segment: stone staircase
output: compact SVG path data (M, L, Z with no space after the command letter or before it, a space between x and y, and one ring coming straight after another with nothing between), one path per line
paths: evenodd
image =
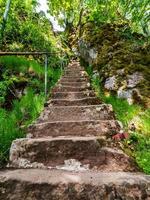
M87 75L78 62L74 62L70 63L62 77L52 92L52 98L46 103L44 111L34 124L29 127L27 138L15 140L12 144L10 154L9 168L0 172L0 200L65 200L71 199L72 200L119 200L150 199L150 177L140 172L133 159L128 156L118 147L114 145L111 139L112 135L120 131L119 123L115 119L112 106L104 104L97 98L90 86L89 79Z

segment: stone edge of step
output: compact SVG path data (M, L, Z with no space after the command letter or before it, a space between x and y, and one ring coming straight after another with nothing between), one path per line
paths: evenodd
M62 123L60 124L65 123L82 123L80 124L85 123L105 123L106 121L106 123L110 122L114 122L118 124L119 126L120 124L121 123L117 120L114 119L110 120L82 120L76 121L78 120L68 121L48 121L40 123L35 123L28 126L28 129L38 126L41 126L51 124L57 124Z
M14 180L17 184L18 181L24 183L28 184L30 183L34 184L38 184L40 185L44 183L47 183L51 185L57 185L55 184L62 185L60 184L67 185L70 183L82 185L89 185L89 184L93 186L112 185L123 186L129 189L131 185L136 187L139 183L139 185L148 184L149 187L150 185L150 176L142 173L120 172L96 172L92 171L78 172L72 172L61 170L54 169L50 170L40 169L22 169L10 170L6 169L8 170L2 171L0 173L0 183L6 183L10 180Z
M89 145L91 144L95 146L95 148L99 148L98 147L107 154L111 154L114 156L120 156L125 158L126 159L130 159L131 164L134 161L120 149L113 147L106 147L106 138L104 137L56 137L54 138L48 137L46 138L34 138L30 139L26 138L22 139L18 139L14 141L13 142L10 151L10 157L9 161L8 168L32 168L51 169L54 167L44 165L44 163L35 161L34 162L30 162L30 158L29 160L23 156L22 158L22 153L25 152L27 147L29 147L30 150L30 147L36 145L36 146L39 145L44 142L48 144L54 145L54 143L58 144L57 142L71 141L73 145L74 144L77 143L79 146L84 144L84 146L86 141L88 146ZM33 156L31 152L29 152L28 155L32 157ZM87 169L88 171L91 169ZM85 143L80 143L83 142ZM135 166L134 167L136 170Z
M100 105L102 103L101 100L96 97L84 97L86 98L74 99L58 99L60 98L57 99L53 98L49 100L49 101L44 104L44 108L45 107L49 106L49 104L57 102L55 103L59 102L57 103L63 102L61 103L65 102L63 103L67 102L65 103L69 102L67 103L75 102L73 103L78 102L76 103L83 102L93 100L93 101L97 101L98 104L98 101Z

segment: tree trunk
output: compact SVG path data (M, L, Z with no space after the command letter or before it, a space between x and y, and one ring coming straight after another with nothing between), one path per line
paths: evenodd
M81 37L82 33L82 21L83 11L84 11L83 7L82 7L80 12L78 25L79 29L79 39Z

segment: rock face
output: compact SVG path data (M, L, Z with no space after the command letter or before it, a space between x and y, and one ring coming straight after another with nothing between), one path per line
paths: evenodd
M115 76L109 78L107 78L105 82L104 88L108 90L113 90L114 92L117 88L117 80Z
M0 199L5 200L18 200L22 199L29 200L41 200L62 199L67 200L72 199L76 200L84 199L88 200L101 199L99 200L110 199L114 200L119 199L143 199L147 200L150 199L150 176L147 176L140 172L133 159L124 153L119 146L113 144L111 137L121 131L120 123L116 121L111 105L102 104L95 96L89 85L87 76L80 66L78 62L73 62L68 67L63 77L59 82L60 86L53 89L52 99L46 103L44 111L34 124L29 127L28 131L27 138L15 140L12 144L10 152L10 161L7 169L0 172ZM80 87L84 88L82 91L73 89ZM88 85L88 89L82 86ZM69 89L65 86L69 84ZM63 91L63 87L67 88Z
M149 93L150 95L150 68L147 66L150 66L149 58L150 50L149 46L146 47L141 45L137 44L137 38L132 41L127 39L120 35L120 32L124 32L124 28L126 27L126 24L121 26L114 24L97 25L96 23L89 22L83 26L83 33L78 43L78 48L80 56L86 64L92 65L94 69L98 71L104 87L107 91L112 92L118 94L118 97L127 99L130 104L134 103L134 102L143 104L148 107L150 100ZM133 94L136 90L136 95Z

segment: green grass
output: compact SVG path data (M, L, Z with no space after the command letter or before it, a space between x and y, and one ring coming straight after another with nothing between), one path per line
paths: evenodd
M135 152L134 152L136 160L141 169L143 169L144 172L148 174L150 174L150 137L148 136L144 136L138 135L138 142L135 146Z
M105 103L107 103L112 105L116 115L116 118L123 123L124 127L128 127L129 124L134 117L138 115L141 111L141 107L137 105L129 105L127 101L123 99L120 99L115 96L111 96L111 95L107 97L105 97Z
M32 123L39 115L43 109L45 101L44 86L44 67L40 65L34 60L28 60L22 57L17 57L11 56L13 57L0 57L0 66L3 66L1 75L2 79L0 82L0 102L2 106L5 101L7 101L6 97L7 93L9 87L14 86L14 82L21 83L20 81L23 79L27 80L27 83L25 95L19 99L13 100L12 104L11 109L7 110L4 108L0 108L0 168L7 163L9 154L10 147L13 140L20 138L25 136L25 131L28 125ZM53 67L53 68L49 66L48 71L48 87L49 91L48 95L50 95L50 90L55 84L59 78L62 73L60 67Z
M99 75L95 75L93 74L93 70L91 66L85 68L90 77L92 85L97 95L104 103L111 104L115 113L116 117L116 119L120 121L123 125L125 130L129 132L129 124L133 121L136 126L136 132L132 132L129 139L127 148L130 150L131 146L133 147L131 151L133 156L134 156L136 161L139 166L145 173L150 174L150 109L144 110L142 106L134 104L130 106L126 100L117 98L117 96L109 94L110 95L105 95L105 93L104 93Z
M34 60L29 60L24 57L8 56L4 56L0 57L0 66L2 66L5 68L3 69L8 69L14 72L16 72L27 73L29 69L32 69L35 73L39 74L39 75L44 73L44 71L42 67Z
M15 118L8 112L3 109L0 109L0 167L2 167L2 166L8 159L9 150L12 142L14 139L19 138L24 136L24 132L18 128L20 127L17 126L17 122Z
M11 111L7 111L4 109L0 109L0 166L8 160L8 155L11 143L17 138L23 137L25 133L24 132L20 127L22 126L26 127L36 119L40 113L42 111L45 99L43 94L38 95L34 94L33 90L29 89L26 95L22 97L22 98L19 102L18 100L14 101L13 109Z

